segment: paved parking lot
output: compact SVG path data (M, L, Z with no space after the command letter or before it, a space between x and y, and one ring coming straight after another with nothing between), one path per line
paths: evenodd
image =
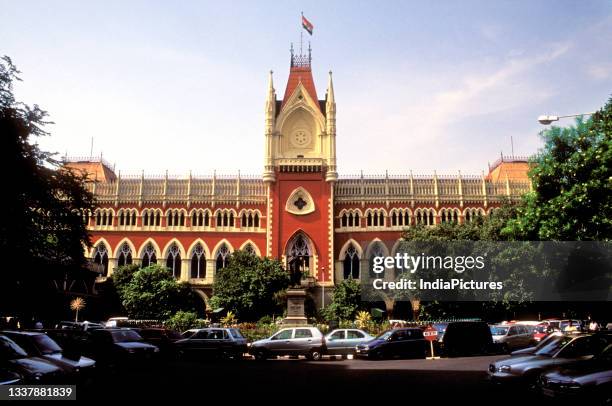
M490 362L502 358L498 356L488 356L430 360L389 360L381 361L326 359L319 361L284 358L259 362L249 359L241 361L218 361L212 360L190 361L173 361L160 365L124 370L100 377L94 386L88 390L82 390L82 394L94 392L96 398L116 398L117 393L127 393L129 397L157 399L168 397L178 399L197 393L206 398L227 396L231 397L262 393L291 395L316 393L322 395L331 391L336 395L345 394L353 398L366 395L369 391L377 397L394 394L391 398L402 397L432 397L437 401L445 400L460 401L475 405L481 404L494 405L511 403L517 400L534 399L532 395L514 391L504 391L488 384L486 371Z

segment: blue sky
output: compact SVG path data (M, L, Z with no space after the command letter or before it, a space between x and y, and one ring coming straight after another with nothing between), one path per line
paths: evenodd
M268 70L273 69L278 98L282 97L289 68L289 45L300 41L300 10L313 22L313 70L319 96L324 97L328 70L333 70L337 105L337 152L340 173L406 173L411 169L416 173L479 173L503 151L509 154L512 136L516 155L532 154L540 147L538 115L583 113L599 109L612 94L612 1L496 1L378 2L366 1L204 2L131 1L127 2L17 1L1 0L0 53L9 55L20 68L24 81L15 88L19 99L45 107L55 124L49 128L53 136L40 140L42 148L72 155L88 155L92 136L95 156L101 153L124 172L171 173L237 173L261 174L263 162L263 116Z

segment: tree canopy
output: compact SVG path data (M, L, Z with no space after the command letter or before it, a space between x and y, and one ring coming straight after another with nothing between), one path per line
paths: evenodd
M93 209L93 196L85 190L82 177L70 171L61 168L53 153L42 151L37 144L37 138L50 135L44 128L51 122L47 121L48 114L37 105L29 106L16 100L13 91L14 82L19 81L19 72L9 57L0 57L0 158L6 171L4 181L7 186L4 191L5 201L9 202L0 218L0 255L4 258L13 258L18 266L8 267L2 274L0 308L26 314L31 303L22 300L33 295L49 295L53 280L76 279L83 275L85 262L83 247L90 245L85 220L87 213Z
M196 299L188 283L178 282L167 268L159 265L153 265L137 270L131 266L119 268L118 273L118 278L113 280L122 303L129 316L138 319L147 319L166 320L180 311L194 312Z
M265 315L272 314L280 310L275 296L289 287L289 274L283 267L280 261L268 258L261 258L246 251L236 251L230 255L227 267L217 270L213 287L214 295L211 299L211 305L215 308L223 308L236 314L239 320L255 321Z
M604 107L587 120L580 117L576 119L575 125L563 128L554 126L540 133L546 144L534 160L534 166L530 173L534 188L533 192L526 195L524 202L518 209L518 215L509 225L508 231L520 239L531 240L549 240L566 241L585 240L608 241L612 239L612 98Z

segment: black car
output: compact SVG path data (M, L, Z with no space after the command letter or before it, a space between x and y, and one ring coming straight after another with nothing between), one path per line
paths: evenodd
M487 354L493 350L493 341L491 332L487 323L483 322L476 322L471 321L467 322L450 322L447 326L440 344L441 349L444 355L451 357L456 356L461 356Z
M184 338L182 335L175 331L163 328L142 328L133 330L139 333L146 342L157 346L162 354L171 355L176 348L174 344L175 342Z
M6 367L0 367L0 385L11 385L23 383L23 379L20 374Z
M26 351L28 355L42 358L54 364L63 370L69 375L73 377L90 377L95 366L95 361L91 359L75 353L64 353L63 349L51 338L45 334L40 332L16 331L4 331L1 333L11 339Z
M401 328L386 331L368 343L357 345L355 351L355 356L373 359L404 358L406 357L425 358L428 346L421 329L417 328Z
M557 370L541 375L538 385L543 395L555 398L580 401L585 399L594 400L602 404L611 404L612 400L612 345L608 345L602 352L591 359Z
M14 378L16 374L22 377L25 384L53 384L64 383L65 374L64 371L52 363L41 358L28 356L27 352L9 338L0 334L0 369L5 370L8 375Z
M561 340L564 334L560 332L553 332L540 341L536 346L529 347L511 352L510 355L514 357L519 356L532 355L539 350L550 343L555 342Z
M238 329L232 328L207 328L199 330L189 337L174 342L177 354L181 357L191 356L196 357L218 357L236 359L242 358L243 354L247 352L247 342Z
M104 366L114 366L122 364L133 364L154 359L159 354L159 348L144 341L142 337L135 331L125 328L115 328L113 329L98 329L86 332L82 339L82 347L83 353L97 360L98 363Z

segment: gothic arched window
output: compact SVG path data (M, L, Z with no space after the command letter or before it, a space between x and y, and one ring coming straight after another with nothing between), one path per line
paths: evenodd
M93 258L93 263L100 265L101 271L101 276L107 276L108 272L108 253L106 245L103 243L101 243L96 246Z
M124 242L121 247L120 250L118 258L118 264L119 268L121 266L128 265L132 264L132 252L130 247L128 243Z
M194 247L191 259L191 278L195 279L204 278L206 277L206 258L203 246L199 243Z
M229 257L230 253L229 247L225 243L218 249L216 257L216 270L219 270L226 267L228 264Z
M149 242L146 246L143 253L142 263L141 264L142 268L144 268L157 263L157 261L155 249L153 245Z
M251 243L249 243L244 247L244 251L251 255L256 255L256 251L254 247Z
M370 277L375 278L384 278L384 271L381 273L375 273L373 270L374 258L379 257L384 257L384 250L381 242L377 240L374 244L370 252L369 267Z
M358 279L360 275L360 260L356 249L354 245L350 244L346 251L345 257L343 262L344 274L344 279Z
M170 269L174 278L179 279L181 272L181 261L180 250L177 244L173 243L169 249L167 258L166 263L166 267Z

